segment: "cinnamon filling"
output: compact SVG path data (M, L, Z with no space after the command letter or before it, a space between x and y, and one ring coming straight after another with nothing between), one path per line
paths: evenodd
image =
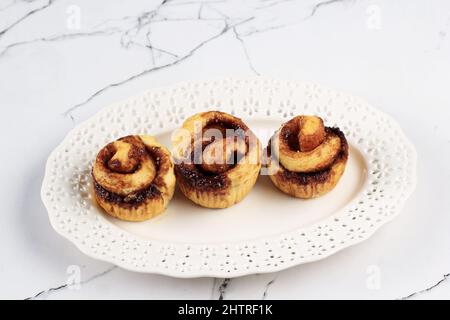
M164 186L164 180L157 174L164 166L163 162L166 156L162 150L158 147L148 147L138 138L134 136L127 136L105 146L99 153L98 159L102 164L105 171L106 169L106 177L114 177L115 187L121 190L121 182L125 184L122 180L142 169L142 161L151 161L155 173L150 175L151 180L142 187L136 189L131 192L123 194L109 190L97 180L94 174L94 168L92 174L94 182L94 190L96 195L109 202L128 207L136 206L142 203L147 199L153 199L161 196L160 188ZM122 179L120 175L123 175Z
M321 118L314 116L297 116L286 123L281 130L280 138L285 140L291 150L305 152L311 151L323 143L325 139L325 129Z
M196 152L196 148L192 151L186 162L181 162L175 166L177 178L182 179L187 185L196 190L209 191L216 191L225 190L229 186L230 182L226 174L227 171L234 168L248 152L249 146L249 129L245 124L238 120L223 119L219 114L208 121L208 122L202 129L201 136L191 142L202 152Z
M325 183L330 177L332 167L339 162L345 162L348 158L348 144L344 134L339 128L335 128L325 127L325 133L333 133L340 138L341 143L340 150L335 157L331 165L324 169L313 172L296 172L290 171L283 167L281 163L278 165L284 169L278 172L277 175L283 179L301 185L307 185L313 183ZM282 131L283 137L289 142L293 149L295 148L295 142L298 147L298 138L297 140L298 131L293 130L293 128L284 126L283 129L287 129ZM271 141L269 141L266 151L268 157L274 157L271 153Z
M106 201L109 202L124 206L135 206L140 204L144 202L145 200L160 197L161 193L155 184L151 184L149 187L126 196L117 194L117 193L110 192L102 187L94 178L94 188L97 195Z

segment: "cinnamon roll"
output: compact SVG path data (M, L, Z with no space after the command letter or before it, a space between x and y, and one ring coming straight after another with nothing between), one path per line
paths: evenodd
M224 112L211 111L197 114L187 119L180 130L175 134L173 140L175 163L175 171L179 187L184 195L198 205L210 208L224 208L229 207L242 200L250 191L256 182L261 166L261 146L258 139L242 120Z
M308 199L323 195L330 191L336 186L344 172L348 158L348 144L344 134L337 128L325 127L321 118L314 116L297 116L284 124L272 137L265 151L265 164L268 168L270 178L276 187L285 193L298 198Z
M164 211L173 195L175 186L174 164L169 151L157 142L154 137L143 135L139 136L126 136L108 144L98 152L92 171L95 198L99 205L109 214L120 219L130 221L142 221L153 217Z

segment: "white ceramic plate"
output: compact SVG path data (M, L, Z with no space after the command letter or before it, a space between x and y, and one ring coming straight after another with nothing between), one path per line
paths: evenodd
M207 82L184 83L164 88L152 89L128 100L109 106L71 131L64 140L50 155L42 188L42 199L48 211L51 223L57 232L71 241L82 251L92 257L110 262L132 271L158 273L178 277L198 277L202 276L233 277L254 273L273 272L306 262L322 259L342 249L368 238L379 227L397 215L416 185L416 152L393 119L357 98L310 83L271 80L264 78L229 79ZM188 115L207 110L222 110L241 117L265 144L274 131L285 121L298 114L315 114L323 117L327 126L338 126L346 135L350 145L350 156L345 174L335 190L323 197L313 200L294 199L278 191L266 176L261 176L252 192L240 203L228 209L214 210L197 207L177 191L166 212L155 219L138 223L125 222L106 216L92 200L90 171L94 159L100 148L110 141L129 134L151 134L170 147L170 134Z

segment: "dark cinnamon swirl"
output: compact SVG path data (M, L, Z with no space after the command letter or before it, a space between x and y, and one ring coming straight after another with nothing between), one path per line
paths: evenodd
M338 183L345 170L348 157L348 144L344 134L337 128L324 127L323 120L318 117L312 116L297 116L282 125L281 129L276 132L270 141L265 152L265 164L268 168L270 177L275 186L284 192L292 196L305 199L321 196L332 190Z
M225 208L231 206L240 201L249 193L256 181L261 167L260 152L261 147L258 139L242 120L226 113L215 111L211 111L197 114L187 119L174 137L173 141L175 162L175 170L179 187L185 196L197 204L209 208Z
M174 193L175 183L174 167L170 152L152 137L143 135L141 136L127 136L110 143L100 150L95 161L92 171L95 198L99 205L109 214L120 219L130 221L142 221L155 216L165 210Z

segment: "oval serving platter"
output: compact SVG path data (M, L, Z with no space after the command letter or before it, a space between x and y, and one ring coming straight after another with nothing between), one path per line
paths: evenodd
M51 154L47 162L41 195L54 229L91 257L110 262L126 269L139 272L157 273L177 277L233 277L255 273L274 272L296 265L321 259L370 237L379 227L395 217L416 185L416 152L395 121L358 98L311 83L274 80L260 77L248 79L229 78L215 81L182 83L168 87L152 89L125 101L107 107L71 131L63 141ZM242 118L259 137L264 146L273 133L284 122L298 114L314 114L323 118L326 125L340 127L349 140L350 154L346 170L338 186L328 194L315 200L302 200L289 197L274 187L267 176L261 176L252 192L240 203L227 209L217 210L198 207L183 196L178 189L165 214L144 222L124 222L108 216L93 202L90 171L97 152L108 142L129 134L152 134L170 148L171 133L191 114L208 110L221 110Z

